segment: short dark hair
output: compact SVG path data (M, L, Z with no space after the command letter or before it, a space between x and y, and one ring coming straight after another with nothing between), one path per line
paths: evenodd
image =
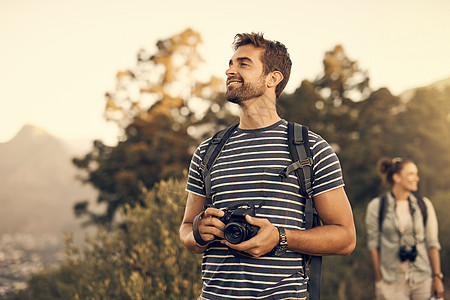
M261 58L263 65L264 76L270 72L275 71L281 72L283 76L283 80L276 86L276 97L278 98L287 84L290 76L292 64L287 48L281 42L268 40L263 37L263 33L240 33L235 36L233 44L233 48L235 51L241 46L251 44L257 48L261 48L264 50Z

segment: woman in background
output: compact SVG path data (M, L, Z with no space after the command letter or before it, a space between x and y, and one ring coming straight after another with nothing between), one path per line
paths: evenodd
M418 188L419 179L417 166L410 160L398 158L393 159L383 158L378 161L378 170L384 182L390 186L390 191L384 195L371 200L367 208L366 217L366 223L368 238L368 245L374 270L376 282L376 300L386 299L400 300L404 299L425 300L431 297L442 298L444 292L443 277L440 264L440 244L438 238L438 224L434 208L430 200L424 197L419 197L413 194Z

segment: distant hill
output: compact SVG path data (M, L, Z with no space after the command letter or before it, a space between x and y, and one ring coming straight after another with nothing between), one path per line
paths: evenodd
M82 199L95 199L95 192L92 188L82 185L76 178L77 171L71 162L73 151L61 140L34 126L25 125L14 138L5 143L0 143L0 233L29 233L33 234L52 233L59 233L65 231L72 231L79 228L79 222L75 218L72 211L72 207L75 202Z
M421 89L427 89L432 88L436 89L440 91L444 91L445 89L450 88L450 76L449 78L437 81L429 85L415 88L407 90L400 95L400 97L403 101L407 101L411 99L414 96L415 92Z

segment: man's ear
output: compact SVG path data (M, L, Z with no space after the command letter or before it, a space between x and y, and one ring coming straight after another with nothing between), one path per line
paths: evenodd
M284 77L282 73L279 71L272 71L274 72L270 72L267 76L267 80L266 81L267 87L272 88L276 88L277 85L282 81Z

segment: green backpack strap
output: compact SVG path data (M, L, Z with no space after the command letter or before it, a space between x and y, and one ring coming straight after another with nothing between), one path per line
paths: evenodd
M206 150L205 154L199 166L202 178L203 178L203 188L205 193L206 199L206 206L212 205L211 184L211 177L210 170L229 139L239 124L235 124L224 129L218 132L211 138Z
M301 194L305 197L305 227L307 230L321 225L320 219L315 209L312 197L313 192L312 188L313 176L313 160L309 142L308 127L296 123L288 122L288 142L289 150L293 163L284 169L279 175L283 178L287 177L294 170L298 179ZM305 270L309 268L309 280L308 284L309 300L320 300L321 288L322 256L310 256L305 258Z

